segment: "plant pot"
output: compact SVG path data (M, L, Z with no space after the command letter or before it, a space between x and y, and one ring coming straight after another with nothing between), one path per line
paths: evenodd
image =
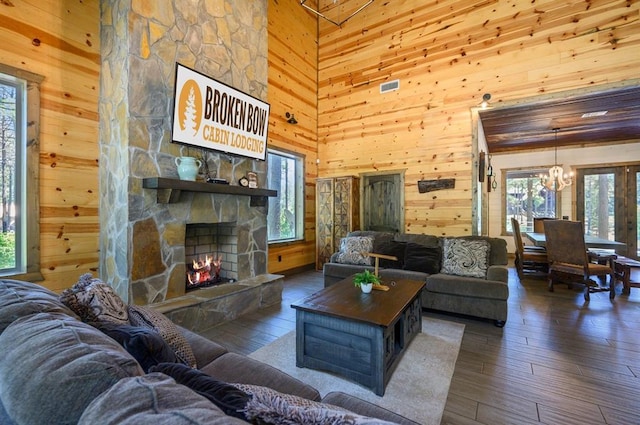
M360 286L361 289L363 293L369 293L372 291L373 283L362 283Z

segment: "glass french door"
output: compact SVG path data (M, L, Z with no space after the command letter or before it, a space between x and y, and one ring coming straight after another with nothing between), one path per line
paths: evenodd
M640 255L639 249L640 243L640 186L638 182L640 178L640 164L632 165L590 168L578 170L577 175L576 190L577 202L576 209L577 219L583 222L585 227L585 234L621 242L627 245L626 253L618 250L619 254L638 259Z

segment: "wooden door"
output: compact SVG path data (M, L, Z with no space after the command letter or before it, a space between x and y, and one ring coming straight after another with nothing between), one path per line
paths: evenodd
M391 174L375 174L363 176L363 230L369 230L395 232L404 232L404 177L402 173L395 173Z
M640 234L638 219L640 208L640 193L638 189L638 180L640 176L640 164L587 168L578 170L576 194L577 198L576 211L577 219L584 223L586 234L625 243L627 247L626 253L620 250L619 254L638 259Z

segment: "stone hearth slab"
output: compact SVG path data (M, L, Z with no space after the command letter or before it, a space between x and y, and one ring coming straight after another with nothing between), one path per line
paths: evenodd
M195 289L182 296L149 305L154 309L164 314L175 323L195 332L200 332L224 322L232 320L244 314L281 302L284 276L272 274L265 274L233 283Z

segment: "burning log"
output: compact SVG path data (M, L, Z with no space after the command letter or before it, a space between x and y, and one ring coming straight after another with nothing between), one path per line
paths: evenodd
M208 285L221 282L220 273L222 262L222 256L218 256L217 258L211 257L207 255L204 260L194 260L192 264L187 271L187 287L195 287Z

